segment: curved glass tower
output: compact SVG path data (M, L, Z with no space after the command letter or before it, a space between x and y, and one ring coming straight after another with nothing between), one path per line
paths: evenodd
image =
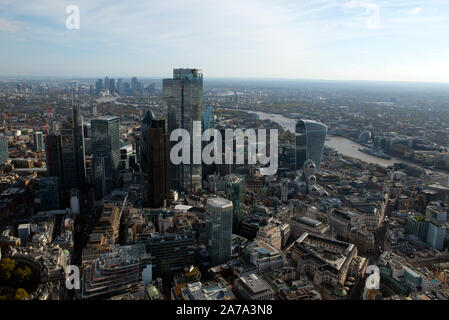
M295 131L296 157L296 170L302 169L305 161L309 159L314 161L318 170L319 170L327 132L327 126L319 122L308 120L303 120L301 119L297 121Z
M207 249L211 257L212 263L214 266L229 261L231 257L232 247L232 230L233 210L233 206L232 202L226 199L216 197L218 198L209 198L206 203L206 227Z

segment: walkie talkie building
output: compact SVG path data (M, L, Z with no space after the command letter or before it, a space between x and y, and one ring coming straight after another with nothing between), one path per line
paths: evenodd
M301 119L297 121L295 131L296 157L296 170L302 169L305 161L309 158L315 162L317 169L319 169L322 157L327 131L327 126L319 122L308 120L303 120Z

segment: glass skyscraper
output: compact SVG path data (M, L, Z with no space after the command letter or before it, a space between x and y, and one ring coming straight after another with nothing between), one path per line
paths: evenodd
M235 174L230 174L225 177L226 185L226 193L233 205L233 233L237 234L240 224L243 219L243 211L245 195L245 182L244 178Z
M203 131L214 128L214 115L212 106L207 107L203 113L202 123L203 127Z
M98 156L103 156L108 155L110 159L112 174L108 176L112 177L113 184L115 187L118 183L119 178L120 154L120 126L118 117L110 116L105 116L91 120L92 139L92 151L93 157ZM103 169L107 171L109 169Z
M9 155L8 150L8 140L6 136L2 135L0 137L0 164L4 164L8 159Z
M44 144L43 133L41 132L34 132L33 135L33 150L36 151L42 151L44 148Z
M305 161L309 158L315 162L317 169L319 169L322 157L327 131L327 126L318 122L310 120L301 120L303 119L297 121L295 131L296 157L296 170L302 169Z
M86 174L85 157L84 134L83 119L81 114L79 105L75 105L73 108L73 124L74 146L74 151L75 161L77 173L77 180L78 188L83 189L86 185Z
M62 143L62 151L63 173L64 189L67 191L73 188L77 188L77 175L75 159L74 152L74 137L72 127L72 122L70 117L62 125L60 130Z
M151 127L147 128L146 136L148 140L148 146L146 151L148 184L148 195L147 197L150 207L156 208L164 206L164 201L169 197L170 189L170 149L169 151L170 142L168 133L166 133L164 120L151 120Z
M47 134L45 137L46 162L47 164L47 175L50 177L59 177L59 181L63 186L63 171L62 154L62 150L61 135L57 134Z
M230 260L231 256L232 227L233 213L233 205L231 201L218 197L216 198L209 198L206 203L206 227L207 249L211 257L211 261L213 265L218 265Z
M202 121L203 74L197 69L174 69L173 74L173 79L163 79L163 93L164 107L167 129L169 135L174 129L181 128L186 129L190 134L191 139L193 140L193 121ZM195 164L191 160L190 165L171 165L170 174L172 188L179 191L194 191L201 188L202 184L202 164ZM201 141L201 133L197 140ZM191 159L193 156L193 152L191 152ZM172 145L176 144L175 141Z
M214 115L212 106L208 106L203 113L202 122L203 131L205 131L209 129L213 129L215 127L214 120ZM215 167L214 163L210 164L203 163L202 166L202 172L203 180L207 179L207 176L212 175L214 172ZM203 148L209 143L205 141L204 141L202 143Z
M147 167L148 159L147 161L148 153L148 145L147 130L152 127L151 126L152 121L155 117L152 111L148 110L146 110L146 111L141 124L141 133L139 138L140 156L140 160L139 158L141 169L143 172L147 172Z
M39 181L39 185L40 205L41 210L55 210L59 209L60 205L59 194L59 178L55 176L51 177L41 177Z
M109 152L101 150L101 148L108 144L104 143L101 143L101 140L97 140L99 149L93 154L92 159L94 175L94 180L93 178L94 186L94 191L96 199L100 199L107 195L111 194L113 187L113 182L112 165L111 156Z
M79 105L74 105L72 112L72 116L67 119L62 125L61 130L62 148L63 178L65 190L70 190L73 188L84 188L86 183L85 153L84 148L84 143L83 120L81 115Z

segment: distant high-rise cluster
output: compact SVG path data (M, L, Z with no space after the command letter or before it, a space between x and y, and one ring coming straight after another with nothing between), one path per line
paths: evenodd
M130 82L125 81L121 78L117 80L112 78L106 77L103 79L98 79L95 84L95 91L97 95L108 90L109 94L117 94L120 96L134 96L151 95L155 94L156 90L155 83L153 82L145 85L135 77L132 78Z

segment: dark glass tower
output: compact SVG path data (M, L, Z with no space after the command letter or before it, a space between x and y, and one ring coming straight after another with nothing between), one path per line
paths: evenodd
M141 169L143 172L147 172L148 156L148 147L147 130L152 127L151 126L152 121L155 117L152 111L148 110L147 110L142 121L141 128L141 134L139 138L140 156L140 161Z
M6 136L0 135L0 164L4 164L8 159L9 154L8 151L8 139Z
M39 185L40 205L41 210L56 210L60 208L59 191L59 178L55 176L51 177L41 177L39 181Z
M203 131L205 131L209 129L214 129L215 125L214 124L214 115L212 106L210 106L203 112L202 123ZM207 176L214 174L215 169L215 165L213 163L209 165L204 163L202 165L202 174L203 180L207 179ZM203 148L209 143L205 141L204 141L202 142Z
M166 115L167 127L169 135L174 129L181 128L186 129L190 134L191 139L193 139L193 121L202 121L203 74L197 69L173 69L173 79L163 79L163 92L164 108ZM193 153L191 149L191 158L190 165L171 165L170 174L172 188L179 191L193 192L201 188L202 184L202 164L193 164ZM201 142L201 136L197 138Z
M325 140L327 132L327 126L319 122L308 120L298 120L296 124L295 134L296 154L296 170L302 169L305 161L309 159L314 161L317 169L319 169L324 148Z
M62 125L60 131L61 132L62 150L63 173L64 189L69 192L72 188L77 188L77 175L75 159L74 150L74 137L72 127L72 122L70 117Z
M45 144L47 167L47 175L50 177L59 177L60 185L63 185L63 171L62 148L62 144L61 135L57 134L47 134L45 137Z
M94 175L94 191L96 199L100 199L107 195L111 194L113 187L113 171L111 154L109 144L110 146L110 138L96 138L92 143L92 151L93 149L92 159Z
M225 177L226 183L226 192L228 199L232 201L233 207L233 219L232 224L233 228L232 229L234 234L237 234L239 230L240 224L244 218L243 213L245 194L245 181L243 177L234 174L230 174Z
M149 206L155 208L164 206L164 201L169 197L170 187L170 147L169 134L165 132L165 120L151 120L151 127L147 128L146 135L148 143L147 152L146 150L147 158L148 194L148 198Z
M103 155L108 154L110 157L112 174L111 174L114 186L118 186L120 159L120 145L119 118L111 116L106 116L91 120L92 140L92 154Z
M86 178L85 155L84 136L83 119L80 112L80 108L77 104L73 108L73 124L74 146L74 150L75 160L77 175L77 184L80 189L84 189L86 185Z
M65 190L70 190L73 188L84 189L86 185L86 178L85 157L84 144L83 121L79 106L75 105L72 110L72 116L67 119L62 125L61 132L62 146L63 178Z

